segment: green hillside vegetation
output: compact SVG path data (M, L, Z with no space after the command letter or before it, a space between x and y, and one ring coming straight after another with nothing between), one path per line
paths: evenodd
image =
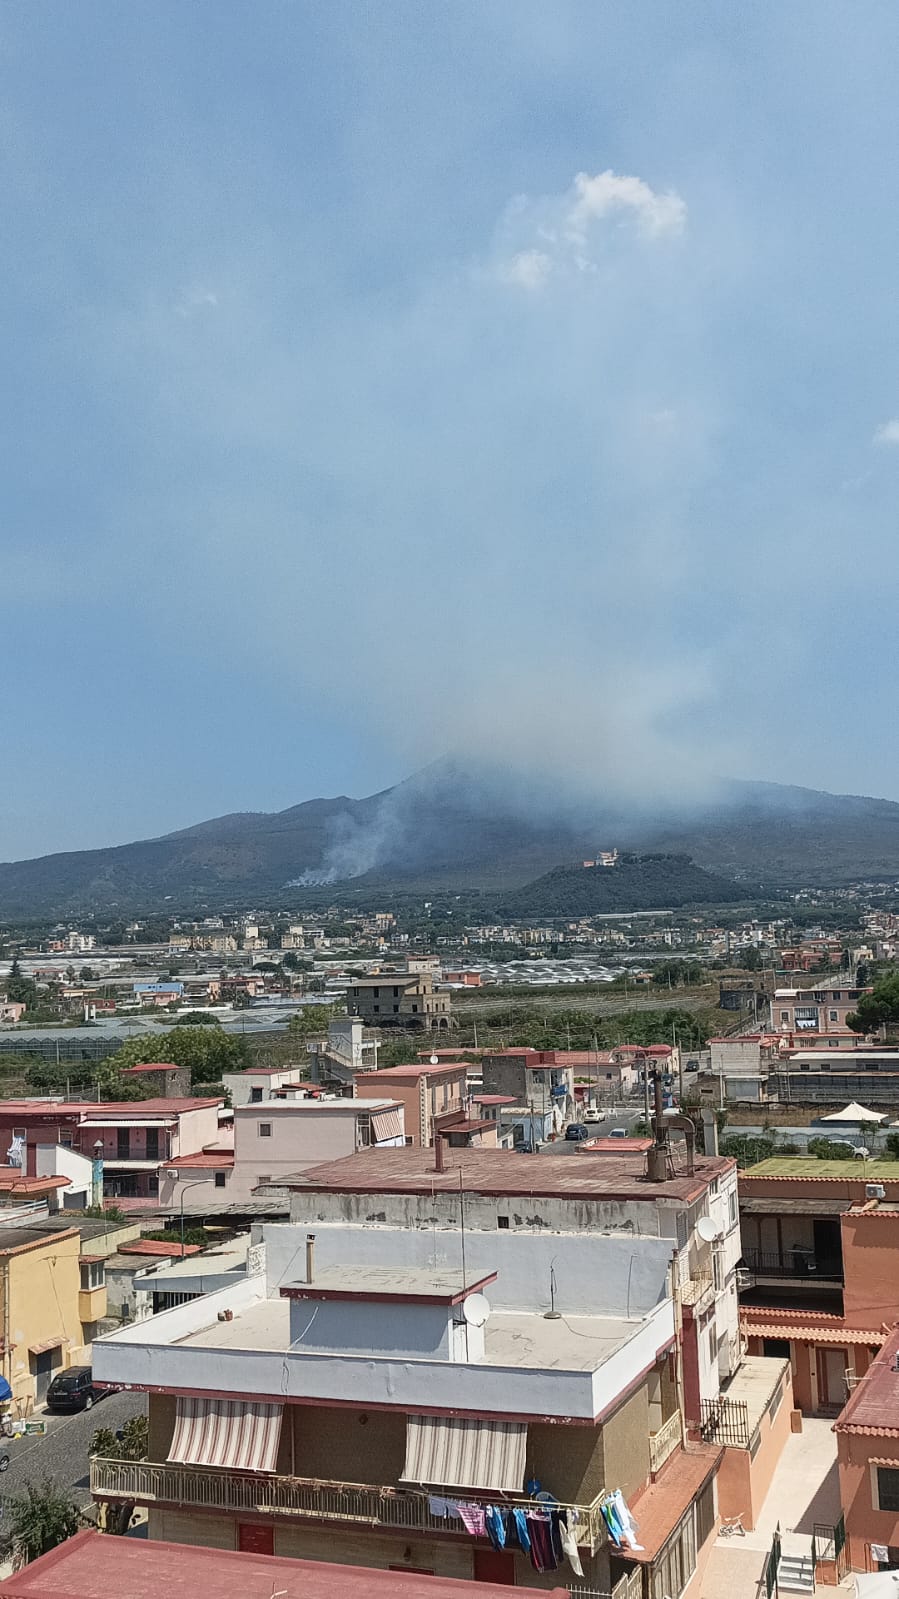
M512 917L554 918L561 917L586 917L607 912L663 909L733 902L746 898L747 889L704 870L683 854L623 854L614 867L561 866L506 897L501 908L502 914Z

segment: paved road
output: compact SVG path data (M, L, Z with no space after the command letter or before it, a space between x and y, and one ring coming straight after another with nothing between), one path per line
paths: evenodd
M28 1438L3 1443L10 1456L9 1470L0 1477L0 1497L13 1497L20 1493L28 1480L38 1482L47 1477L72 1494L78 1503L86 1504L90 1499L88 1449L94 1433L100 1427L118 1429L130 1415L145 1408L145 1397L135 1393L112 1394L91 1409L71 1416L47 1416L48 1430L46 1437Z

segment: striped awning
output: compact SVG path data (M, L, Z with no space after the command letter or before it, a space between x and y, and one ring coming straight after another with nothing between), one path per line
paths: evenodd
M374 1143L380 1143L403 1137L403 1123L400 1108L389 1108L371 1112L371 1119L372 1139Z
M195 1397L178 1397L176 1419L168 1460L181 1464L273 1473L276 1467L283 1412L282 1405Z
M527 1432L527 1424L430 1417L408 1416L407 1422L406 1456L401 1480L432 1486L520 1493L524 1484Z

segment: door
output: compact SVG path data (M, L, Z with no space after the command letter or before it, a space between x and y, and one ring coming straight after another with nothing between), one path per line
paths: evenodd
M839 1221L835 1218L815 1218L813 1222L814 1250L815 1269L821 1274L832 1276L840 1273L842 1252L840 1226Z
M473 1577L475 1581L488 1582L496 1584L515 1585L515 1562L514 1553L509 1551L491 1549L474 1549L473 1554Z
M248 1523L238 1525L238 1551L263 1555L274 1555L274 1531L273 1526L257 1523Z
M45 1399L47 1391L53 1372L54 1361L59 1358L59 1350L55 1348L50 1350L42 1351L32 1356L36 1393L36 1400L39 1404Z
M818 1409L842 1408L847 1398L846 1373L848 1362L847 1350L819 1347L816 1352L818 1381Z

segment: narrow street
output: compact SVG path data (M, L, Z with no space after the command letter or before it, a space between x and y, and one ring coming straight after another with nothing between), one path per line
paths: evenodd
M69 1415L46 1415L48 1430L45 1437L31 1437L2 1443L10 1455L10 1467L0 1478L0 1502L16 1497L29 1480L36 1483L48 1478L66 1491L80 1504L87 1504L90 1498L88 1449L95 1431L101 1427L116 1430L131 1416L146 1409L145 1395L119 1392L96 1404L91 1410Z

